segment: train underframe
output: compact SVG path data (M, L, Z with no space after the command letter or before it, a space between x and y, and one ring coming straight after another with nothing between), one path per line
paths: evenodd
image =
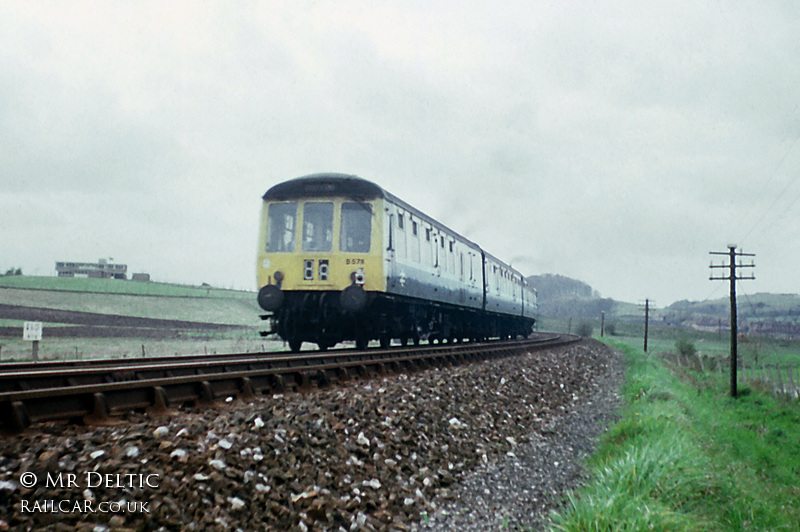
M497 314L414 299L377 293L367 293L362 309L354 311L343 308L340 302L340 292L334 291L326 292L285 292L282 306L270 315L263 316L270 321L271 330L261 334L266 335L274 333L287 342L293 352L299 351L303 342L316 343L321 351L343 341L354 341L357 348L365 348L370 340L378 340L382 347L388 347L394 338L403 345L418 344L422 341L447 343L465 341L478 341L494 338L508 339L518 336L526 337L531 333L535 320L530 318Z

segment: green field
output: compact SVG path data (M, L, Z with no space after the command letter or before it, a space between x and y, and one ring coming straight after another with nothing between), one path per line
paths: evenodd
M730 352L730 335L727 330L721 333L698 331L690 329L664 326L652 322L648 328L648 353L655 355L675 352L675 342L682 338L691 341L701 355L728 359ZM800 340L790 340L753 336L738 340L739 360L750 366L754 362L767 364L782 363L792 363L800 366ZM605 338L620 341L639 348L644 348L644 325L640 323L606 319L605 326L613 328L613 333L606 331ZM563 318L540 317L538 325L540 330L576 333L583 323L589 324L593 337L600 338L600 319L575 319L571 321Z

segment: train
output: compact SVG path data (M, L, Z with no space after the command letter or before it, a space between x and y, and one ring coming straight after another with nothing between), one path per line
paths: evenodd
M483 248L375 184L357 176L338 173L319 173L291 179L272 186L263 196L257 258L258 302L270 327L262 335L277 334L296 353L306 341L324 351L340 342L353 341L357 348L365 348L373 340L387 348L394 339L401 344L444 343L530 336L536 323L537 293L521 273L487 252Z

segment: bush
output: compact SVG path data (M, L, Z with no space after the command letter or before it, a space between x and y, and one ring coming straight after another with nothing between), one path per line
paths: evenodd
M675 347L678 352L679 353L684 356L691 357L696 356L697 350L693 342L690 341L685 338L681 338L675 342Z
M593 327L591 323L583 321L579 324L576 330L576 334L582 337L591 337L593 332Z

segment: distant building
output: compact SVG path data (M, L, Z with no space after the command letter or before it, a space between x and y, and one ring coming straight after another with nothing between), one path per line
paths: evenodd
M56 262L56 269L58 277L79 277L127 279L127 265L110 263L105 259L99 259L97 263Z
M136 273L132 274L132 281L148 282L152 279L150 279L150 274L146 273Z

